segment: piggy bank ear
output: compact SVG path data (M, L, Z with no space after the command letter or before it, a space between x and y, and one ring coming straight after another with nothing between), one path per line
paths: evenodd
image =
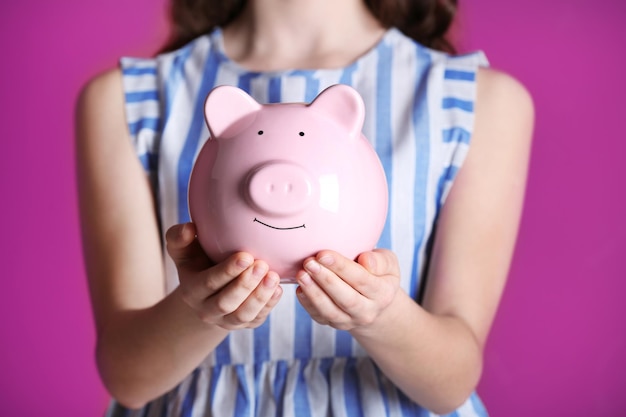
M348 130L351 138L358 137L363 125L365 110L363 100L356 90L346 85L338 84L327 88L318 95L308 106L317 111L323 112Z
M220 86L213 89L208 95L205 102L205 116L208 127L212 137L230 138L236 135L249 126L255 119L258 111L263 107L241 89L230 86Z

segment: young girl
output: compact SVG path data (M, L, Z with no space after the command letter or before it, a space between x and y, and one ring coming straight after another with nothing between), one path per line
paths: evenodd
M532 102L524 88L511 77L488 68L482 53L454 56L443 36L453 17L456 1L322 0L174 1L175 34L169 46L154 59L123 58L119 68L100 75L86 86L79 101L77 153L84 249L97 330L97 362L103 381L114 398L109 416L412 416L433 415L482 416L487 414L474 391L481 374L483 350L506 278L521 213L533 116ZM325 87L339 83L351 85L361 94L367 107L364 133L373 143L385 167L390 193L389 216L377 249L350 260L327 249L304 261L296 285L282 284L264 260L240 252L216 265L198 247L187 206L187 184L196 153L208 137L203 114L203 100L214 86L228 84L243 88L259 102L309 102Z

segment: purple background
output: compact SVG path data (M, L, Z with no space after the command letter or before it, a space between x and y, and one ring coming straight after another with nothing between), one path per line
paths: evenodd
M461 50L484 49L493 66L507 71L523 81L535 98L537 118L526 205L519 242L499 314L487 347L485 371L479 391L493 416L617 416L626 414L626 304L621 300L626 292L626 268L620 259L626 255L626 176L621 166L626 150L622 120L626 106L625 2L581 0L543 1L464 0L459 28L463 36ZM94 333L81 260L73 172L73 107L79 87L95 73L112 66L122 54L150 55L165 37L166 24L164 0L111 0L107 2L25 0L0 4L1 65L0 69L0 194L2 198L2 289L0 293L0 414L15 416L101 416L108 397L100 384L93 360Z

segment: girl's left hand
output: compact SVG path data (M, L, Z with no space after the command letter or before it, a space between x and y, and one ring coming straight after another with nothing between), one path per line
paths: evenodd
M398 292L400 280L399 266L395 254L388 250L376 249L360 254L356 262L331 251L323 251L303 262L304 270L299 272L296 277L299 286L296 292L301 303L315 321L342 330L352 330L373 325L392 302Z

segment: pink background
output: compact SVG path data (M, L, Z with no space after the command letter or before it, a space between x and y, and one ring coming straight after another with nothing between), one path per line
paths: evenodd
M620 166L626 153L623 119L626 108L625 1L562 0L544 1L462 0L462 50L484 49L494 66L514 74L530 89L536 101L537 121L526 207L511 275L486 353L486 367L479 391L493 416L626 416L626 302L626 268L620 260L626 256L626 175ZM92 359L94 336L81 260L73 172L72 128L73 107L79 87L98 71L112 66L121 54L150 55L164 38L166 24L163 0L112 0L105 2L25 0L0 4L1 63L0 68L0 178L3 281L0 300L0 414L11 416L100 416L107 400Z

